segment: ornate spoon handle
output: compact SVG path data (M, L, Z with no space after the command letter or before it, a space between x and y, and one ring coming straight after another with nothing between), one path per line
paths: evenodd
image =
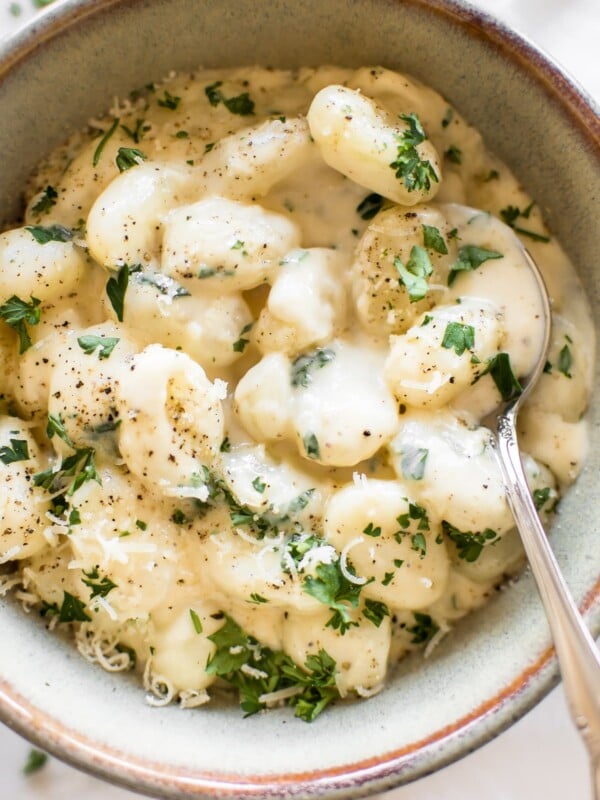
M519 452L515 423L516 419L515 409L511 409L497 419L498 450L508 501L515 519L549 622L571 715L588 749L593 773L594 799L600 800L600 657L594 641L583 620L570 594L548 542L528 487Z

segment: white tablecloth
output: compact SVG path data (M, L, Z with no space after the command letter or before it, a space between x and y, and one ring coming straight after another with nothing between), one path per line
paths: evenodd
M483 748L439 772L410 785L379 796L378 800L581 800L591 797L586 754L567 713L563 692L560 686L523 719ZM551 54L588 92L600 102L600 0L471 0L473 5L490 11ZM140 796L91 778L51 759L43 769L28 778L21 773L30 747L27 743L0 724L0 798L10 800L131 800ZM0 0L0 36L8 35L35 13L34 0Z

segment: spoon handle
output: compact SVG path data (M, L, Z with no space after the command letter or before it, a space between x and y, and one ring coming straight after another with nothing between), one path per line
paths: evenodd
M593 772L594 799L600 800L600 657L594 641L581 616L570 594L547 539L527 483L518 447L513 409L498 418L498 452L505 481L508 502L516 522L549 622L571 715L588 748Z

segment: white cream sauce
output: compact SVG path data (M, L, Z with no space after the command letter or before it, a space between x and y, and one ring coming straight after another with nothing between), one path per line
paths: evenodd
M548 368L523 414L522 433L528 478L545 519L581 467L585 454L585 413L594 357L594 337L583 290L569 261L509 169L486 151L479 134L433 90L388 70L324 68L288 72L251 68L176 76L121 103L41 164L31 183L24 226L62 226L47 245L25 227L0 234L0 306L17 294L23 302L42 301L24 320L30 348L4 323L0 330L2 378L0 564L15 564L25 588L62 619L84 621L77 635L81 654L114 670L128 665L118 647L134 650L157 704L178 696L185 705L202 703L215 676L204 671L225 612L249 635L300 664L323 648L335 661L338 692L368 695L382 686L388 667L402 654L442 635L459 617L480 604L522 557L487 430L479 422L500 400L489 364L504 352L517 378L528 373L538 354L540 302L521 249L525 243L545 275L556 316ZM313 588L331 569L347 590L339 604ZM486 253L482 262L465 265L466 249ZM246 675L259 675L248 661Z

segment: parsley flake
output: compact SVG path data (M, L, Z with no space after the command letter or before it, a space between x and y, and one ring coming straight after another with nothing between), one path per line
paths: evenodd
M23 354L32 344L27 327L27 325L37 325L40 320L40 307L41 301L33 296L30 297L30 302L26 302L14 294L5 303L0 306L0 317L7 325L15 330L19 337L19 354Z
M448 251L446 243L438 227L422 224L424 246L428 249L438 253L439 254L444 255L448 254Z
M572 378L572 373L571 371L573 363L573 359L571 351L567 343L562 348L559 353L557 368L564 376L570 379Z
M472 350L474 346L475 336L475 330L473 326L451 321L447 325L441 345L446 349L453 349L459 357L467 350Z
M302 387L306 388L312 383L313 377L313 373L317 370L321 369L334 359L336 355L335 351L327 348L319 348L311 352L297 357L291 364L291 383L292 387Z
M98 596L104 598L117 586L115 583L106 576L100 577L97 566L87 572L85 570L83 573L85 577L81 579L83 583L90 588L91 592L90 599L93 599Z
M400 463L400 467L404 478L408 480L422 480L424 476L429 450L424 448L417 448L409 446L403 448L400 454L401 458Z
M369 524L363 529L363 533L368 536L373 537L377 537L381 536L382 530L380 526L373 526L373 522L369 522Z
M311 459L318 459L320 456L320 449L318 439L314 433L307 433L303 438L303 444L307 457Z
M424 248L414 244L411 250L410 256L408 261L405 266L398 255L394 260L394 265L399 275L399 283L404 284L408 292L410 302L416 302L423 299L427 293L428 289L428 285L427 278L432 274L433 270L429 256Z
M43 245L49 242L54 241L66 243L70 241L73 237L73 232L62 225L55 224L50 226L43 226L39 225L31 226L26 226L25 228L39 244Z
M243 353L250 340L243 335L247 334L252 328L254 323L250 322L244 326L240 332L239 338L233 343L232 347L235 352Z
M397 142L397 155L395 160L388 165L395 171L396 178L403 180L408 193L417 190L429 190L432 182L439 183L439 178L429 160L422 160L416 148L420 143L424 142L427 138L418 116L414 113L400 115L402 120L408 126L403 132L395 135Z
M434 621L430 615L420 612L414 611L413 616L415 620L415 624L411 627L407 627L407 631L413 635L411 642L415 644L424 644L430 641L439 630L439 626Z
M118 150L115 160L118 168L120 172L123 172L138 165L147 159L147 156L140 150L136 148L120 147Z
M44 767L48 760L48 755L40 750L31 747L28 754L27 759L22 769L23 774L27 776L34 774Z
M194 629L197 634L201 634L203 632L203 628L202 623L198 614L194 609L190 608L189 611L191 619Z
M176 110L180 104L181 98L177 96L173 96L168 90L164 90L164 97L157 100L158 105L169 110Z
M255 105L248 92L241 93L240 95L228 98L223 94L220 88L224 83L221 81L217 81L205 88L205 93L212 107L216 107L221 103L233 114L244 116L253 115Z
M52 186L48 185L41 194L39 199L32 207L32 212L38 216L44 213L48 213L55 204L58 197L56 189Z
M473 271L486 261L496 259L503 258L503 254L495 251L473 245L466 244L459 248L458 255L458 259L451 267L448 277L448 286L451 286L459 272L466 271Z
M522 394L523 388L514 373L511 366L509 354L505 352L501 352L489 359L486 367L476 380L486 374L490 374L501 396L503 401L507 402Z
M390 616L390 612L388 606L382 602L366 598L363 610L363 616L378 628L379 628L385 616Z
M6 445L0 447L0 460L6 465L17 462L29 460L30 458L27 441L24 440L10 438L10 446Z
M375 217L382 207L385 199L380 195L376 193L371 193L362 200L356 208L356 211L363 220L368 221Z
M91 355L98 349L98 356L100 360L108 359L116 346L121 339L113 337L104 337L92 335L85 335L77 338L78 344L85 354Z
M140 264L130 265L125 264L118 268L117 274L108 279L106 286L106 293L116 314L119 321L123 322L125 294L129 283L129 276L134 273L141 271L142 268Z
M98 165L103 151L107 143L118 127L120 120L119 118L115 118L111 126L104 134L94 152L92 161L94 168Z
M529 219L531 211L536 203L532 202L522 211L518 207L510 205L500 210L500 215L505 224L511 227L515 232L539 242L546 243L550 242L550 237L524 228L517 224L518 218Z
M489 544L493 544L500 540L496 531L487 528L480 532L467 532L461 531L444 520L442 524L443 533L456 545L458 557L467 562L471 563L477 560L481 554L484 547Z

